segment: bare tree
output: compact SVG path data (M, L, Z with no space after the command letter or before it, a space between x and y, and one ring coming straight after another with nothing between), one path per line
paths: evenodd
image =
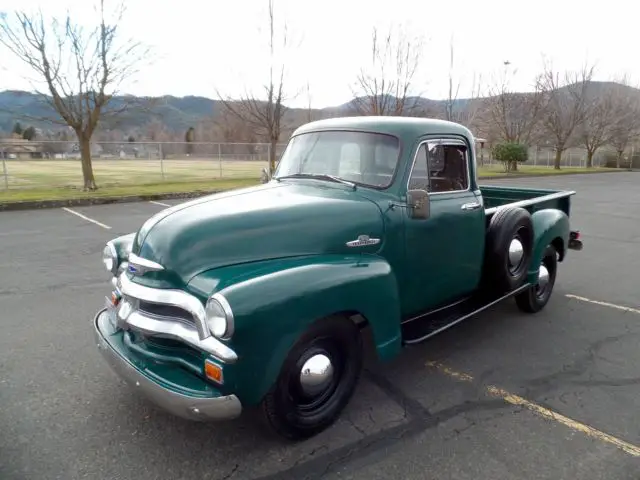
M624 78L616 84L612 92L612 115L613 119L608 143L616 150L616 167L620 168L621 159L625 151L630 144L640 136L640 102L637 95L637 91L632 90L628 84L627 80Z
M510 88L510 78L517 73L516 69L510 72L506 67L497 79L488 88L488 97L485 102L488 122L494 131L497 138L504 142L528 144L539 121L544 106L542 92L537 84L533 92L516 92ZM509 66L509 62L505 62L505 67Z
M215 136L224 142L231 143L240 142L253 143L257 142L256 136L252 125L245 121L242 117L238 117L235 112L223 105L213 120L215 128Z
M306 84L307 106L307 113L306 111L307 122L311 122L313 119L313 110L311 104L312 97L311 94L309 81L308 80Z
M268 82L264 87L265 96L260 98L252 94L246 94L239 99L224 98L218 92L218 96L228 111L244 123L250 125L258 135L267 137L270 143L269 160L269 166L271 175L275 169L276 148L282 133L284 117L288 109L283 103L290 98L286 95L285 82L285 63L277 67L275 60L276 45L275 34L276 30L273 0L269 0L268 7L270 65ZM283 49L287 48L289 42L287 26L285 22L282 44Z
M448 96L445 102L445 119L449 121L460 123L471 129L480 111L480 102L482 79L474 73L469 92L469 95L462 99L459 98L461 82L454 80L455 74L454 47L452 38L450 42L450 59L448 81Z
M545 62L544 71L539 77L537 87L542 93L544 97L545 107L542 115L541 124L546 133L553 138L555 152L554 169L560 169L562 153L569 147L569 141L577 128L583 123L586 111L585 106L586 91L593 75L594 67L585 65L578 72L566 72L562 77L550 64Z
M378 29L374 27L372 33L371 58L372 62L370 68L361 68L354 85L352 106L356 113L363 115L409 115L417 113L420 97L417 93L410 97L414 77L418 69L423 49L423 42L417 38L408 38L401 33L396 37L391 29L380 39Z
M45 86L44 92L33 86L44 101L57 115L38 119L72 127L80 146L82 170L85 190L97 189L92 167L90 141L99 122L121 114L137 103L130 97L119 97L123 100L117 103L112 101L121 83L135 72L140 60L148 54L140 43L129 40L120 42L118 25L125 11L123 2L117 6L113 20L109 23L105 10L105 0L99 0L97 26L86 33L84 26L86 21L75 23L68 12L63 20L52 18L47 26L41 12L31 15L24 12L17 12L13 22L5 15L0 22L0 43L28 66Z
M612 85L611 88L595 91L589 89L587 97L585 100L585 112L584 119L578 129L578 133L580 141L587 151L586 167L590 169L593 165L593 158L597 150L612 141L613 127L616 122L616 93Z

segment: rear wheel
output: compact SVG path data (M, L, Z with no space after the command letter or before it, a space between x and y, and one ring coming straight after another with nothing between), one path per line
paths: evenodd
M308 438L319 433L334 423L351 398L361 372L363 352L360 331L354 323L345 317L330 317L313 325L294 346L285 360L278 378L262 402L262 411L269 427L281 436L293 440Z
M548 245L544 252L539 271L538 279L537 283L530 288L515 297L516 305L523 311L529 313L535 313L541 310L545 307L549 300L553 290L557 273L557 251L552 245Z

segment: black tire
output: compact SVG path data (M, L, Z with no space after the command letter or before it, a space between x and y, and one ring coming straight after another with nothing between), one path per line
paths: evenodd
M548 245L544 251L540 269L545 268L548 273L548 281L542 289L539 283L533 286L520 294L516 295L515 300L519 309L527 313L537 313L545 307L551 296L554 287L557 274L557 267L558 263L556 250L552 245Z
M532 219L528 211L518 207L507 207L496 212L491 219L486 236L486 242L484 270L485 277L484 282L488 290L494 293L503 294L518 288L525 282L531 258L534 238ZM518 262L513 264L510 253L510 247L513 240L518 240L522 247L522 255Z
M299 440L314 436L333 424L350 400L361 374L363 358L363 349L361 336L358 328L349 318L336 316L327 318L315 323L298 341L292 348L284 362L278 378L261 403L263 416L268 426L279 435L290 440ZM317 395L307 396L303 392L299 375L306 360L319 353L331 359L334 374L325 389Z

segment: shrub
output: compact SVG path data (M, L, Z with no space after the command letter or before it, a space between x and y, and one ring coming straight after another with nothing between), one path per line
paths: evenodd
M528 161L528 147L523 144L511 142L507 142L505 143L500 143L493 146L492 153L493 158L503 163L506 172L510 171L517 170L517 164Z

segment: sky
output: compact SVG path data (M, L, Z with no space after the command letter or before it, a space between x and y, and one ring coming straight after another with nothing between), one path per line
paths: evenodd
M369 67L371 59L371 33L374 26L384 32L391 27L408 37L422 39L421 62L413 80L414 92L433 99L447 98L450 44L454 45L453 80L461 85L458 96L462 98L471 94L474 78L486 90L509 62L513 89L530 90L535 74L541 70L543 55L560 71L576 69L586 62L596 65L596 79L609 80L626 73L634 82L640 79L640 63L635 61L640 38L637 33L637 21L632 2L616 0L591 4L572 0L505 1L501 0L430 2L415 0L274 0L277 27L275 64L286 66L286 83L290 106L321 108L345 103L353 97L353 88L360 70ZM267 0L237 0L224 2L215 0L127 0L127 9L120 33L125 38L132 38L149 46L153 54L140 63L138 74L121 89L135 95L200 95L216 99L217 93L234 97L247 93L259 94L269 74ZM89 0L0 0L0 11L11 17L13 9L41 9L45 15L62 15L69 9L74 19L90 27L95 21L94 2ZM23 77L32 73L0 44L0 89L30 89ZM287 49L280 48L285 22L289 38Z

